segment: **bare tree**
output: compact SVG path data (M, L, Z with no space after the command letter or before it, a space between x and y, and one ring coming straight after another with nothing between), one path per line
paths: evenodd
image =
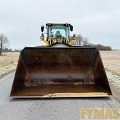
M90 43L89 44L89 39L85 37L83 40L83 45L89 45Z
M84 37L80 34L79 33L76 37L76 43L74 44L79 45L83 45L83 46L91 44L89 42L89 39L85 37Z
M83 39L82 35L80 34L79 33L76 37L76 45L82 45Z
M0 56L2 53L3 48L5 48L8 44L9 46L9 42L6 36L2 33L0 35Z

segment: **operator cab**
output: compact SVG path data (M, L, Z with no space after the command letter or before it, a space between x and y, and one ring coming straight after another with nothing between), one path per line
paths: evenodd
M71 41L70 35L70 31L73 31L73 26L71 24L67 23L63 24L57 23L48 23L46 24L46 28L47 34L46 32L47 35L46 40L44 42L48 44L47 46L51 45L57 42L60 43L65 43L69 44ZM42 33L41 40L44 40L44 36L43 32L44 30L44 26L41 26L41 31ZM47 41L49 42L46 42Z
M65 24L57 24L53 23L55 24L49 23L48 24L47 22L46 27L48 27L47 32L48 36L47 34L48 38L56 38L56 39L60 38L65 39L69 39L70 37L70 27L72 32L73 30L73 26L72 25L67 23Z

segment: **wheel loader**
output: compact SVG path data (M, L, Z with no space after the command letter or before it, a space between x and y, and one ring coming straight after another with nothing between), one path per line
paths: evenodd
M105 71L101 58L99 51L95 48L92 47L76 46L71 45L76 41L76 37L74 33L73 36L70 36L70 32L73 31L73 27L71 24L67 23L57 24L59 23L47 23L46 26L41 26L41 33L42 33L40 38L45 44L45 46L31 47L25 47L20 53L20 54L13 82L12 89L10 95L10 97L15 98L53 98L84 97L107 97L110 95L112 95L107 77ZM44 32L45 30L46 28L46 32Z

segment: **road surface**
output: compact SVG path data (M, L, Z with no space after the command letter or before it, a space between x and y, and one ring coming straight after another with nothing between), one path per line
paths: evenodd
M107 98L85 98L67 99L13 99L9 98L9 96L13 80L14 74L13 72L12 74L1 80L0 81L0 120L80 120L81 116L81 112L80 111L84 108L105 108L103 109L109 108L112 110L114 110L114 108L120 108L120 103L117 102L113 97ZM120 112L118 112L120 119Z

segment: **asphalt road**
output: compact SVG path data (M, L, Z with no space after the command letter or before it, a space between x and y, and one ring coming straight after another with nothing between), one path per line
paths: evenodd
M117 102L113 97L105 98L85 98L67 99L13 99L9 98L9 96L13 80L14 74L13 72L12 74L1 80L0 81L0 120L80 120L81 116L81 110L84 108L102 108L106 109L107 108L111 108L113 111L114 109L115 108L120 108L120 103ZM87 120L87 115L86 118Z

